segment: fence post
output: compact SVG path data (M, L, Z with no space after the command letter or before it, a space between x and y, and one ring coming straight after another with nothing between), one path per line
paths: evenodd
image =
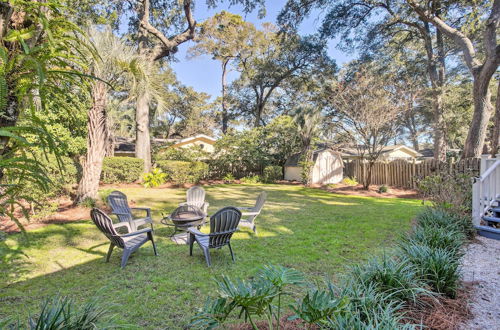
M488 154L485 154L481 155L480 173L481 176L487 169L488 167L488 158L491 156Z

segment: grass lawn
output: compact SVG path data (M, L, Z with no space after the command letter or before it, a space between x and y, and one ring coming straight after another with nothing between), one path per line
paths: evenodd
M351 264L383 252L398 235L408 230L412 219L420 207L420 201L416 200L335 195L325 191L288 185L219 185L206 187L210 214L222 206L251 206L260 190L268 191L268 200L261 215L257 219L258 236L254 236L250 230L244 229L233 236L233 247L237 261L232 263L228 248L212 251L212 268L207 268L201 250L195 246L194 257L189 256L188 246L176 245L167 237L172 230L159 223L161 211L171 212L185 197L185 189L154 189L132 188L120 189L139 205L153 208L156 225L155 236L160 256L154 257L150 242L133 254L124 270L119 269L121 250L116 249L109 264L103 262L109 243L90 221L62 224L54 224L29 232L30 246L23 245L22 235L11 235L4 241L0 241L0 318L23 316L36 311L43 298L58 293L71 296L78 301L88 299L98 295L103 306L107 306L118 315L120 322L139 328L182 328L215 288L212 278L222 274L244 277L251 277L259 266L269 263L293 267L304 272L312 280L320 280L326 276L333 279Z

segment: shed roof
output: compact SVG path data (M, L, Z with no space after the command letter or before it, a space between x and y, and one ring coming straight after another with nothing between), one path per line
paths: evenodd
M296 153L289 157L285 163L284 167L289 166L299 166L300 158L302 154L303 153ZM317 149L313 151L313 162L315 162L316 161L318 156L321 152L328 151L339 154L340 156L340 153L336 152L329 148L320 148L322 149Z

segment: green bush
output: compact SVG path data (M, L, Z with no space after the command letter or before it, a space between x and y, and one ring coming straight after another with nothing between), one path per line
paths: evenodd
M379 187L378 192L381 193L387 193L388 191L388 187L384 185L383 185Z
M418 244L427 246L433 249L441 248L456 255L460 255L462 246L465 241L465 235L456 230L436 227L423 227L417 226L409 237L402 237L400 244Z
M283 168L280 166L266 166L263 172L263 176L264 182L271 183L282 179L283 177Z
M12 322L12 320L0 320L0 329L10 329L14 330L23 329L48 329L89 330L97 329L96 323L100 322L105 328L103 322L108 311L100 306L94 301L88 302L80 308L75 307L73 301L66 297L54 297L45 301L41 307L40 312L35 314L37 316L30 316L26 322L19 320ZM111 321L111 319L106 321Z
M80 201L78 205L82 207L90 209L96 207L97 205L97 201L94 199L90 197L87 197Z
M108 196L116 189L103 189L98 192L98 195L100 199L103 204L107 204L107 200Z
M364 287L372 287L378 292L386 296L388 300L396 303L412 301L417 303L418 296L423 294L427 295L432 294L424 289L422 281L418 278L414 266L406 260L399 260L394 257L384 255L383 257L370 260L366 265L356 265L352 267L350 275Z
M358 183L354 177L350 178L351 177L347 177L342 180L343 185L344 184L350 186L357 186L358 184Z
M434 248L424 245L410 243L401 246L401 256L414 265L418 275L423 281L431 287L433 291L454 298L458 289L460 280L459 268L460 264L460 256L450 251L440 248Z
M166 160L189 161L199 161L207 158L209 154L198 146L194 146L189 148L168 148L170 147L163 148L154 153L153 158L156 161L154 162Z
M260 176L256 175L252 176L250 176L244 177L240 179L241 182L247 184L256 184L261 182L261 180Z
M190 162L182 161L164 160L156 162L156 166L163 170L163 172L167 174L167 179L171 181L175 182L179 184L190 183L196 183L205 178L208 174L208 165L203 162Z
M228 182L233 182L235 179L234 175L232 173L228 173L223 177L223 181Z
M104 183L132 183L140 179L144 169L144 161L141 159L130 157L106 157L103 162L103 165L101 178Z
M458 231L464 234L468 239L472 239L475 235L475 229L472 222L472 218L469 216L457 215L441 209L428 207L424 211L419 213L416 218L417 224L418 226L426 228L431 227L438 227L440 228Z
M167 174L162 172L161 168L154 168L152 171L143 175L143 183L144 187L148 188L157 187L166 182L167 176Z

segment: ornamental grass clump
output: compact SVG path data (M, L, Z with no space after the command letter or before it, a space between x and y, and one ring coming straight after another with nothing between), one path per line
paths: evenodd
M475 230L470 216L466 216L454 214L439 208L435 208L427 207L425 210L417 215L416 220L418 226L426 228L433 227L437 227L442 228L448 230L452 230L460 232L464 234L468 239L472 239L475 234Z
M441 248L433 248L426 245L412 243L400 245L401 252L400 256L405 259L414 266L418 276L425 284L429 285L433 292L446 295L451 298L455 297L460 284L460 278L459 271L461 254Z
M371 287L377 292L385 296L387 302L392 302L396 303L407 302L417 303L419 295L432 295L432 293L426 289L424 284L419 278L413 265L407 261L407 260L385 255L383 257L372 259L364 265L356 265L351 268L350 276L361 285L365 287Z
M460 255L462 246L465 242L465 235L457 230L430 226L426 227L417 226L409 237L404 237L400 240L402 244L418 244L427 246L433 249L441 248L456 255Z

